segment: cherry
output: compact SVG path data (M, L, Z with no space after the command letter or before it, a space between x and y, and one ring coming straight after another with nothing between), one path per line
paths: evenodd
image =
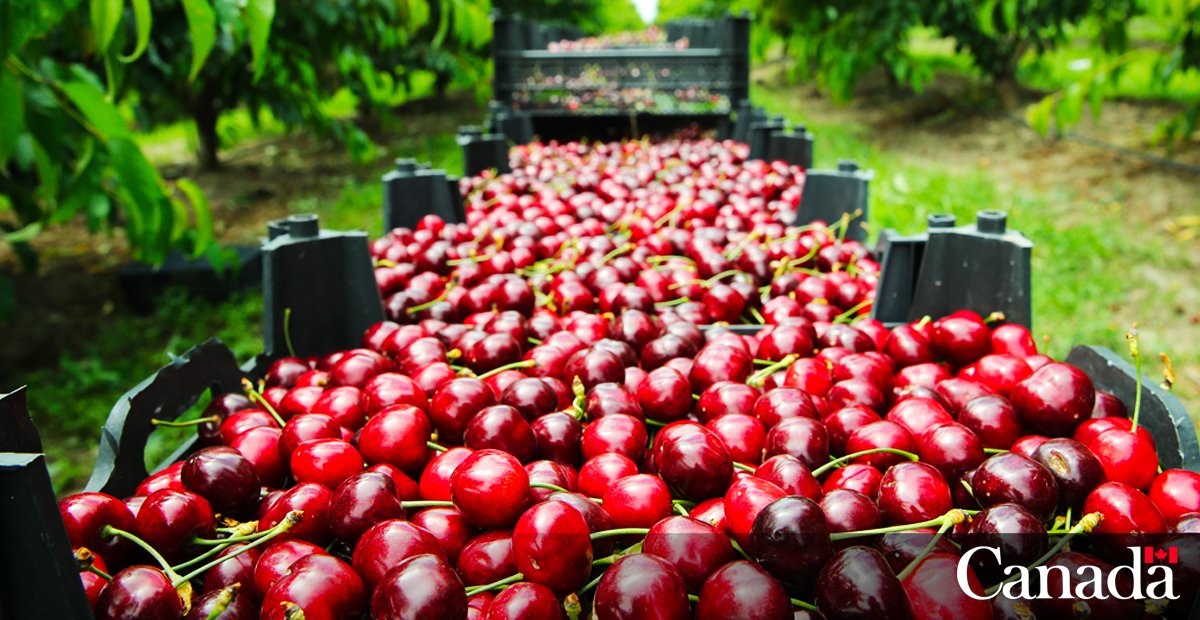
M946 537L942 537L933 542L937 530L929 528L918 528L899 532L888 532L877 538L873 545L884 557L893 572L899 574L919 556L924 552L926 547L933 541L932 551L957 554L959 548Z
M820 499L820 506L825 518L827 531L831 533L838 532L845 532L879 528L881 521L881 516L877 505L866 496L857 491L846 489L832 489Z
M1123 600L1114 596L1081 600L1074 597L1075 588L1068 587L1069 583L1064 583L1063 575L1096 575L1096 579L1108 583L1110 578L1116 577L1117 586L1114 591L1123 593L1132 592L1133 586L1128 573L1113 575L1114 567L1093 556L1075 552L1057 554L1046 563L1047 571L1046 588L1048 592L1054 592L1055 596L1033 601L1033 610L1038 617L1067 618L1076 615L1076 610L1085 607L1092 618L1132 618L1144 614L1144 602L1134 599ZM1128 561L1128 550L1121 549L1121 561ZM1088 572L1085 567L1094 569ZM1066 591L1067 597L1061 596Z
M1051 472L1057 481L1062 506L1079 508L1088 494L1097 486L1105 481L1105 473L1100 460L1084 445L1072 439L1066 438L1054 438L1044 442L1035 450L1033 458Z
M659 474L674 494L683 499L697 501L723 495L733 477L733 465L723 442L715 434L703 427L691 422L676 422L661 431L656 438L653 463Z
M435 507L422 510L410 518L411 523L425 530L438 540L444 552L444 556L453 564L457 562L459 556L466 545L476 533L475 529L467 523L457 509L450 507Z
M1023 358L1038 354L1036 343L1028 329L1021 325L1015 324L1002 324L993 329L990 336L991 347L992 353L1003 354Z
M875 497L883 475L877 468L863 464L851 463L842 468L833 470L822 486L824 492L828 493L835 489L844 489L856 491L868 497Z
M738 560L726 564L711 575L701 588L695 616L699 620L717 620L731 618L743 618L749 620L764 620L789 619L793 617L793 609L789 594L783 585L762 568L748 561Z
M939 358L947 359L959 366L969 364L991 352L991 333L986 324L976 318L950 316L933 322L933 332L930 341L934 351Z
M934 353L927 337L911 325L899 325L891 331L884 344L883 351L901 367L907 367L934 361Z
M467 620L485 620L486 614L495 598L494 592L490 591L485 591L470 596L467 600L468 607L466 616Z
M958 422L965 426L976 434L984 448L1007 450L1022 434L1019 415L1009 401L1001 396L982 396L968 401L959 411L957 418Z
M617 383L623 380L625 367L618 356L610 351L604 349L592 347L578 351L569 357L564 367L562 378L569 383L577 376L585 387L589 390L602 383Z
M351 386L361 388L374 376L390 370L390 363L383 355L368 349L354 349L347 352L329 371L330 382L334 385L341 386Z
M710 386L720 381L729 381L743 383L750 375L752 368L752 359L745 349L719 344L705 346L695 358L688 378L693 392L701 393Z
M937 400L926 398L910 398L897 403L887 414L886 419L904 427L915 437L919 437L935 426L954 421Z
M862 426L853 431L847 439L845 449L848 454L879 448L891 448L911 452L916 451L916 445L911 434L902 426L894 422L883 420ZM906 460L904 456L887 452L877 452L856 457L853 462L872 466L882 470Z
M183 614L183 603L170 579L162 570L142 565L136 565L119 571L101 592L94 611L97 619L137 618L151 620L178 620Z
M983 396L993 395L991 389L979 382L970 379L953 377L938 382L934 388L949 412L956 415L970 401Z
M368 400L363 391L356 387L342 386L326 390L310 408L308 413L322 413L330 416L343 427L357 429L363 425L367 414ZM388 373L377 376L370 381L374 382L381 376L401 376ZM403 380L411 383L411 379L404 376Z
M598 620L685 620L692 617L684 582L678 571L664 559L648 553L640 553L625 556L616 561L604 574L597 585L592 617Z
M899 392L907 388L922 387L929 389L935 389L940 382L952 379L950 372L942 365L929 362L905 367L898 370L893 381L893 392Z
M370 412L377 412L386 408L404 404L416 407L424 411L429 408L429 400L426 392L415 379L416 372L412 378L401 373L382 373L374 377L364 385L362 391L365 398L365 409ZM322 405L314 405L314 411L322 411Z
M287 574L292 565L302 558L315 554L328 554L323 548L310 542L295 540L273 540L265 549L254 563L252 571L252 582L243 582L244 586L253 585L255 593L261 598L262 594L266 592L282 577ZM225 566L234 562L232 560L221 565Z
M638 465L624 455L613 453L608 453L595 456L584 463L579 472L578 481L579 492L591 497L601 497L617 480L637 474L638 470Z
M229 515L241 515L250 510L258 499L260 484L252 464L235 449L225 446L215 446L202 449L186 459L181 474L181 480L185 488L207 499L216 511Z
M395 519L378 522L369 528L359 539L354 547L352 560L354 568L370 588L374 588L387 573L403 560L422 554L432 554L442 557L443 550L439 542L428 532L409 522Z
M1088 446L1102 433L1112 429L1131 430L1132 423L1128 419L1115 417L1106 417L1104 418L1094 418L1086 420L1079 425L1072 436L1077 441ZM1148 431L1141 425L1132 431L1142 436L1146 440L1153 441Z
M1122 428L1114 428L1100 433L1093 439L1085 444L1098 458L1108 480L1123 482L1139 489L1145 489L1153 482L1158 470L1158 458L1154 441L1150 435Z
M1040 368L1031 375L1013 386L1011 393L1012 403L1020 415L1024 427L1036 433L1051 436L1069 436L1079 423L1090 416L1094 403L1095 394L1091 381L1085 373L1072 365L1061 363L1050 363Z
M719 438L728 450L729 455L735 462L753 464L761 462L766 436L766 431L762 422L757 418L740 413L729 413L708 422L705 426Z
M832 376L829 368L824 361L816 358L801 358L792 364L786 372L784 384L785 386L799 389L815 398L825 396L832 385Z
M759 564L773 575L797 583L807 583L814 578L833 553L833 548L827 527L825 514L817 503L809 499L800 497L785 497L776 500L764 507L755 518L748 539L747 551Z
M1168 469L1157 475L1150 487L1148 495L1168 524L1177 524L1185 514L1200 512L1200 474L1185 469Z
M556 492L548 496L547 501L554 501L563 503L577 510L584 518L591 533L614 529L612 517L596 502L581 494L572 492L568 493ZM611 553L612 539L601 539L592 542L593 557L601 557Z
M636 462L641 460L645 453L649 438L643 423L635 417L618 413L612 413L592 422L583 429L580 447L584 459L591 459L601 454L608 453L621 454Z
M300 376L311 369L302 359L295 357L283 357L274 361L269 367L264 377L265 385L291 387ZM239 394L229 394L235 396L242 396Z
M811 323L802 319L777 326L765 335L760 342L756 351L755 357L759 359L778 361L789 355L795 354L804 357L810 356L814 350L816 338L816 333Z
M512 532L507 530L495 530L483 533L468 541L459 555L456 563L458 571L467 585L484 585L507 577L517 572L512 542Z
M982 600L983 588L971 567L965 569L966 585L976 596L970 596L958 586L946 586L950 581L958 579L960 557L956 554L938 552L925 557L902 582L906 595L915 618L936 618L949 617L966 620L993 620L992 608L988 601Z
M881 420L880 416L870 410L860 406L853 406L840 409L824 418L823 422L829 436L830 448L833 453L844 453L847 439L856 429Z
M291 566L288 573L282 577L263 595L262 618L272 620L285 620L290 617L295 617L296 611L302 612L304 618L326 618L355 617L365 611L367 599L363 581L347 563L333 555L313 554L300 559Z
M978 437L964 425L954 422L933 426L918 438L918 454L922 461L937 468L946 479L954 479L966 471L976 468L985 458L984 449Z
M746 545L754 522L760 511L775 500L788 496L786 492L775 484L759 478L746 477L735 480L730 486L723 499L724 514L728 522L728 530L739 544Z
M254 578L255 566L261 555L258 549L250 549L238 554L246 545L242 543L233 543L220 553L217 558L230 558L205 572L201 592L214 592L236 584L241 584L238 593L238 598L257 602L260 597L259 592L255 589Z
M615 480L603 495L602 505L611 517L616 528L648 528L658 521L670 515L672 511L671 495L666 484L658 477L646 474L636 474Z
M316 439L340 439L342 435L341 426L331 417L325 414L306 414L293 417L286 423L277 442L281 459L289 460L296 447L306 441Z
M481 411L471 419L466 428L464 436L464 445L475 450L490 449L503 451L517 458L520 462L524 463L533 460L536 440L532 428L518 410L507 405L495 405Z
M653 369L637 389L637 398L642 410L647 417L659 421L667 422L680 419L692 410L691 386L686 377L678 371L669 367Z
M231 415L221 424L220 431L221 442L231 445L236 437L254 428L261 427L277 427L277 423L271 415L262 409L245 409ZM321 392L320 388L314 388Z
M1127 547L1138 547L1158 544L1169 529L1159 510L1151 499L1133 487L1119 481L1110 481L1097 486L1085 499L1083 509L1085 513L1099 512L1103 519L1092 531L1091 541L1094 550L1103 557L1111 558L1115 561L1125 561L1128 557Z
M329 516L330 529L335 538L352 544L373 524L387 519L404 518L405 512L396 493L395 485L391 478L382 473L372 472L362 472L346 479L334 491L330 501Z
M783 420L768 431L765 442L765 457L769 458L779 454L788 454L797 458L808 467L813 468L819 467L829 460L829 439L825 426L813 418L796 417Z
M285 466L280 454L279 442L283 433L278 427L270 426L264 426L250 429L236 436L229 442L229 446L235 449L251 462L253 466L261 484L268 487L281 487L285 476Z
M877 500L883 522L888 525L911 524L936 518L948 512L953 506L950 490L945 479L936 468L922 462L904 462L893 466L885 472L879 486Z
M676 568L690 591L698 592L707 578L718 568L735 559L733 548L725 535L708 523L690 517L672 516L660 521L651 527L643 543L643 552L663 558Z
M407 404L400 404L386 407L373 415L359 433L357 444L364 460L370 464L386 463L394 465L407 472L416 472L424 465L428 451L426 445L431 435L430 423L422 410Z
M348 477L362 471L366 467L361 455L351 444L339 439L318 439L301 443L292 454L290 461L290 468L293 476L298 483L314 482L333 489Z
M494 598L485 616L486 620L517 620L525 618L536 618L548 620L561 620L564 616L563 610L553 591L541 584L529 582L520 582L507 588Z
M1030 376L1032 372L1027 363L1020 357L1004 354L991 354L983 357L973 364L974 372L974 379L986 385L999 395L1007 396L1015 385Z
M323 544L329 540L330 534L328 514L333 493L328 487L314 483L300 483L284 492L260 517L258 531L263 532L273 527L283 520L287 514L297 509L303 512L303 519L282 536Z
M182 484L181 476L183 461L178 461L150 475L139 484L134 492L134 496L147 496L156 491L166 489L185 490Z
M286 420L302 414L309 413L325 392L325 388L321 386L300 386L289 390L276 407L278 413ZM253 420L262 419L261 416L246 414L245 422L240 421L243 417L239 416L238 426L247 425ZM237 434L236 430L231 429L232 434ZM275 423L272 418L271 424Z
M557 397L553 389L544 381L538 378L529 377L516 380L504 390L499 400L501 404L511 406L521 413L526 419L532 421L555 410L557 403Z
M132 549L132 543L123 537L115 536L104 536L103 531L107 525L128 532L136 531L135 516L122 501L108 494L96 492L85 492L66 496L59 501L58 508L71 546L76 548L85 547L116 564L123 561Z
M484 449L475 452L466 457L456 469L450 479L451 499L469 523L484 528L510 528L524 511L528 501L529 481L528 475L517 459L509 454L498 450Z
M640 359L642 367L651 370L661 367L669 360L675 358L692 358L698 352L698 348L694 343L675 334L667 333L647 343L641 350Z
M512 535L513 552L518 570L524 575L526 580L543 585L562 595L575 591L586 582L591 571L592 549L588 524L580 512L564 503L547 501L535 505L525 512L518 521Z
M1049 470L1036 461L1016 453L1010 452L993 455L983 462L975 472L970 481L974 497L984 508L1000 503L1011 502L1022 506L1040 519L1049 519L1059 501L1059 491L1055 477Z
M162 490L151 494L142 505L136 519L136 534L169 559L178 558L189 547L194 536L211 537L215 527L214 513L208 501L199 495L186 491Z
M1048 538L1042 521L1023 507L1013 503L1002 503L991 506L973 517L966 531L963 541L964 548L979 547L994 547L999 549L1003 564L997 562L995 556L985 553L978 553L971 556L973 570L988 583L996 583L1006 576L1003 571L1006 566L1031 564L1045 553L1048 547Z
M1032 459L1036 453L1038 448L1050 438L1040 435L1024 435L1012 444L1009 451Z
M752 410L753 415L763 422L765 426L769 428L774 426L784 419L795 417L804 417L815 418L819 417L819 412L811 397L805 392L800 389L792 387L779 387L765 391L754 403Z
M728 413L742 412L750 410L761 395L759 390L744 384L725 381L720 381L711 385L700 394L700 398L696 403L696 413L702 424Z
M1123 402L1111 393L1096 389L1095 402L1091 416L1091 418L1116 417L1124 418L1127 417L1127 411Z
M457 378L446 383L435 393L430 403L429 420L437 430L440 441L451 443L461 442L468 422L477 412L496 403L495 397L491 389L483 382L474 378Z
M878 387L869 381L862 379L848 379L834 383L829 389L826 395L826 402L829 410L834 410L845 407L858 405L877 412L884 409L886 402L885 393Z
M820 571L816 587L816 605L827 618L902 618L910 616L910 608L904 589L880 552L867 547L853 546L836 552Z

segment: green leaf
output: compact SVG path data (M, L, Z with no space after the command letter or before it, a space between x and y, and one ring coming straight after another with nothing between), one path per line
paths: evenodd
M8 71L0 69L0 168L5 165L16 149L18 136L24 131L24 101L20 81Z
M152 13L150 5L150 0L132 0L133 7L137 30L137 39L136 46L133 52L128 55L124 55L120 57L121 61L128 63L134 61L142 55L148 47L152 25Z
M1070 85L1063 93L1055 109L1055 120L1056 126L1060 132L1078 123L1082 115L1083 99L1083 91L1079 83Z
M121 21L123 4L123 0L90 0L90 10L92 26L95 33L97 49L102 54L106 52Z
M62 85L62 89L71 101L83 114L94 130L107 140L117 138L132 139L132 132L114 105L109 102L104 93L92 82L79 79L75 79Z
M108 146L111 156L111 163L118 182L119 190L125 198L120 202L127 219L127 236L136 257L147 262L159 262L165 254L165 249L160 248L158 241L164 225L161 208L166 200L161 179L156 169L148 162L136 143L127 138L109 140Z
M448 32L452 20L460 19L455 9L462 8L458 7L452 8L449 0L441 0L441 8L438 26L436 33L430 45L434 49L440 48Z
M203 66L215 43L216 37L216 15L208 0L182 0L188 24L190 38L192 45L192 60L188 79L193 82Z
M1002 0L1003 4L1001 6L1004 24L1007 32L1016 32L1018 27L1018 13L1020 0Z
M255 82L259 79L266 63L269 40L272 22L275 14L275 0L248 0L245 9L245 19L249 32L253 61L253 78Z
M39 234L42 228L41 222L35 222L17 230L2 234L4 240L10 243L28 243Z
M204 193L194 182L187 178L182 178L176 181L176 186L186 197L191 205L191 209L195 222L195 228L192 252L192 258L197 258L206 253L214 238L212 214L210 206Z
M1046 136L1050 134L1050 125L1051 115L1055 100L1053 94L1044 98L1040 101L1027 107L1025 113L1025 120L1027 124L1041 135Z
M33 158L40 182L37 191L37 195L44 205L53 207L60 189L61 171L56 161L36 139L31 142Z

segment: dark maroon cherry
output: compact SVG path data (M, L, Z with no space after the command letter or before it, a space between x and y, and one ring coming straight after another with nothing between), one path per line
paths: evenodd
M894 573L899 574L915 559L922 553L936 534L936 530L929 528L918 528L918 529L896 532L890 532L878 537L873 545L884 557ZM944 535L934 545L932 552L953 553L958 553L958 548Z
M734 551L727 536L709 524L689 517L673 516L662 520L652 526L644 541L642 552L661 557L671 563L679 572L690 591L699 592L705 581L718 568L735 559Z
M170 579L162 570L142 565L136 565L117 572L102 591L94 611L98 620L114 620L124 618L135 618L151 620L177 620L183 616L183 602L172 584Z
M445 560L437 555L421 554L409 558L399 563L386 574L374 589L370 605L371 616L375 618L428 618L432 620L457 620L467 616L467 600L462 581Z
M878 528L881 523L881 516L877 505L865 495L856 491L847 489L834 489L825 494L820 501L820 507L825 516L827 529L830 533L855 531Z
M482 410L469 421L464 434L464 444L469 448L476 450L490 449L503 451L514 456L523 463L533 459L536 446L534 433L526 419L519 411L509 405L495 405Z
M1013 386L1011 394L1012 403L1020 415L1024 427L1032 432L1049 436L1069 436L1080 422L1090 416L1094 405L1095 393L1091 380L1082 370L1065 363L1051 363L1040 368L1027 378Z
M836 552L821 570L816 587L816 605L829 620L860 618L907 618L911 615L907 597L900 582L879 551L866 547L854 546Z
M1038 462L1019 454L1008 452L994 455L983 462L972 477L970 482L974 497L984 508L1009 501L1023 506L1039 519L1049 519L1059 502L1058 485L1053 474Z
M1057 482L1060 495L1060 502L1065 507L1079 508L1089 493L1097 486L1105 481L1105 472L1099 459L1084 445L1070 438L1054 438L1043 442L1034 453L1034 458L1053 474Z
M711 575L701 588L695 614L696 620L723 620L733 618L752 620L789 620L793 618L793 609L789 594L782 584L761 567L744 560L737 560L724 565Z
M395 483L386 474L374 472L362 472L346 479L334 491L330 501L329 516L329 526L334 537L352 545L367 529L376 523L390 519L404 519L405 512L396 493Z
M429 412L429 419L438 432L439 440L453 444L460 443L468 423L477 413L485 408L495 404L495 396L486 384L475 378L458 378L448 382L440 388L431 401Z
M976 398L967 402L958 413L958 422L970 429L977 435L984 448L1007 450L1022 434L1020 418L1008 400L1000 396L990 395Z
M597 585L592 617L598 620L686 620L691 618L691 611L684 582L678 571L667 561L655 555L644 553L639 553L625 556L615 562L604 574Z
M237 451L227 446L215 446L202 449L186 459L181 474L181 480L187 489L207 499L215 511L231 516L244 515L258 500L260 485L258 477L251 463Z
M829 459L829 440L825 426L815 419L804 417L796 417L783 420L768 431L765 443L764 457L768 458L780 454L788 454L797 458L808 467L815 468L825 464Z
M981 547L997 547L1004 564L997 562L995 556L988 553L977 553L971 556L971 564L980 578L986 583L996 583L1004 577L1004 567L1016 565L1028 565L1045 553L1049 544L1043 522L1023 507L1013 503L1004 503L991 506L972 517L962 544L964 548Z
M807 583L817 575L823 565L833 553L824 513L815 501L799 497L786 497L775 501L762 509L755 519L749 535L749 543L746 550L764 568L776 577L797 583Z

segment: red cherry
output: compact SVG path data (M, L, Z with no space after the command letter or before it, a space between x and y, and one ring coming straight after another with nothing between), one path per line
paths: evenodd
M136 521L136 533L167 558L177 558L190 544L194 536L211 537L215 527L215 520L212 508L208 501L199 495L186 491L163 490L151 494L141 506Z
M625 556L618 560L605 572L597 586L592 616L600 620L686 620L692 616L684 582L677 570L664 559L647 553L639 553Z
M262 607L264 620L284 620L293 614L289 609L298 609L307 618L326 618L355 617L365 611L367 599L363 581L347 563L333 555L314 554L303 558L293 564L286 575L282 577L264 594Z
M276 426L264 426L251 429L236 436L228 444L242 454L253 466L260 482L266 487L278 487L283 484L285 473L285 467L280 454L279 443L283 432Z
M912 452L916 450L916 445L910 433L902 426L894 422L883 420L856 429L846 440L846 453L854 453L879 448L892 448ZM905 456L884 452L879 452L856 457L853 462L869 465L882 470L906 460Z
M1107 480L1122 482L1139 489L1145 489L1153 482L1158 470L1158 456L1153 439L1146 434L1141 434L1134 431L1115 428L1102 432L1086 444L1099 460L1103 468Z
M214 446L202 449L186 459L181 474L181 480L187 489L207 499L216 511L232 516L243 514L251 509L259 498L260 482L252 464L235 449L225 446Z
M927 464L918 462L904 462L891 467L884 474L879 487L877 500L884 523L890 525L915 523L936 518L948 512L953 506L950 490L945 478L933 467Z
M548 620L560 620L564 618L564 611L553 591L539 583L521 582L509 587L496 596L488 608L485 620L519 620L525 618L536 618Z
M111 495L95 492L85 492L67 496L59 501L58 508L72 548L85 547L115 563L125 560L133 546L127 539L115 536L107 537L101 532L107 525L130 533L136 530L135 516L124 503Z
M731 618L742 618L748 620L772 620L780 618L791 618L794 614L789 594L782 584L756 564L743 560L738 560L725 565L711 575L701 588L695 616L699 620L721 620Z
M253 565L252 572L252 581L243 585L252 585L259 598L273 586L276 581L287 573L292 565L303 557L315 554L328 554L323 548L310 542L295 540L275 540L269 543ZM230 565L235 560L231 560L220 566Z
M592 549L588 524L580 512L564 503L547 501L535 505L525 512L517 522L512 538L513 551L517 567L527 580L548 587L556 593L565 595L578 589L586 582L591 571Z
M990 620L993 616L991 605L984 598L984 588L970 566L964 567L967 586L976 597L970 596L959 587L947 587L947 583L958 578L958 566L960 559L957 555L938 552L925 557L910 574L906 576L902 583L915 619L922 620L947 617L966 620Z
M842 468L834 470L822 485L824 493L828 493L835 489L846 489L856 491L868 497L875 497L882 478L882 473L874 467L863 464L852 463Z
M320 544L328 542L330 534L328 513L333 492L326 486L314 483L300 483L285 492L267 509L260 519L258 529L261 532L272 528L284 519L288 513L297 510L303 511L303 518L284 535L289 538L301 539Z
M178 620L183 614L183 603L168 576L159 569L148 566L139 565L127 568L115 574L112 579L101 592L95 608L96 618L105 620L123 618L144 618L148 620Z
M616 453L624 455L636 462L641 460L649 440L644 424L636 418L622 414L609 414L587 425L582 432L581 450L584 459L591 459L603 453Z
M350 476L362 471L365 466L361 454L350 444L339 439L317 439L300 444L292 454L290 461L290 468L293 476L298 483L314 482L333 489Z
M374 472L362 472L346 479L335 489L330 501L329 517L330 529L335 538L352 544L371 526L380 521L396 518L404 518L405 512L396 493L395 485L391 478L385 474Z
M1084 502L1083 510L1086 515L1097 511L1102 517L1101 523L1092 531L1093 549L1102 556L1121 561L1128 560L1128 551L1124 548L1132 546L1137 547L1157 544L1168 531L1168 526L1153 501L1136 489L1122 482L1110 481L1097 486Z
M451 477L450 483L452 500L468 522L483 528L500 528L509 527L517 521L527 505L529 492L529 476L516 458L507 453L496 450L486 449L474 452L461 462Z
M579 472L578 481L579 491L588 497L601 497L617 480L637 474L638 470L637 464L624 455L613 453L599 454L583 464Z
M738 543L744 546L748 541L751 529L755 519L763 508L777 499L787 496L787 492L771 482L758 478L746 477L734 481L724 496L723 505L730 532Z
M618 528L639 527L647 528L663 518L670 515L672 511L671 495L666 484L658 477L645 474L636 474L616 480L604 494L602 504L613 520L614 526Z
M1052 363L1041 367L1031 375L1013 386L1011 394L1012 403L1020 415L1025 427L1034 432L1051 436L1069 436L1079 423L1090 416L1094 403L1094 389L1088 376L1076 367L1061 363Z
M663 558L678 570L689 590L698 592L706 579L718 568L735 559L734 551L727 536L709 524L690 517L673 516L662 520L652 526L644 541L643 552Z
M1200 512L1200 474L1185 469L1169 469L1164 471L1155 478L1149 489L1149 497L1162 514L1168 524L1176 524L1185 514Z
M406 521L394 519L379 522L368 529L359 539L354 548L352 560L354 569L363 579L370 588L374 589L387 573L404 560L423 554L432 554L441 558L443 551L439 542L428 532Z

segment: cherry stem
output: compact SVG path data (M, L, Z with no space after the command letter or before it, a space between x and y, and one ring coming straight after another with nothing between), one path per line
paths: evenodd
M849 323L859 314L862 309L872 304L873 300L868 299L863 301L834 318L833 323Z
M766 324L766 319L757 308L751 306L748 310L754 319L760 324Z
M595 532L589 536L592 541L607 538L630 535L635 535L644 536L649 533L649 528L634 528L620 528Z
M546 489L558 492L569 493L570 491L558 485L546 482L536 482L536 481L529 484L530 488L535 488Z
M801 600L795 598L791 598L790 601L793 606L809 611L814 612L819 612L818 608L814 605Z
M525 578L521 572L488 584L466 588L466 593L468 597L483 592L501 588L521 581Z
M219 423L221 420L219 416L213 415L185 421L164 420L156 419L151 420L151 425L168 428L186 428L200 425L211 422L214 423Z
M617 257L633 250L637 247L635 243L625 243L603 256L600 260L598 266L602 266Z
M283 321L283 332L285 344L286 347L290 356L296 357L296 353L292 341L290 331L290 326L292 311L290 307L284 308Z
M745 559L753 562L754 560L741 546L734 538L730 538L729 541L731 545L737 553Z
M1001 454L1009 452L1009 450L996 448L983 448L985 454Z
M919 554L897 575L897 579L902 581L911 574L926 557L932 552L934 548L947 531L952 527L961 523L964 517L963 513L958 510L952 510L944 516L943 521L937 532L929 541Z
M508 370L513 370L527 368L531 368L537 365L536 360L530 359L523 360L500 366L484 373L477 375L476 379L484 380Z
M690 516L688 510L681 504L673 503L673 509L682 516L686 517Z
M955 509L942 516L932 519L916 523L847 532L838 532L830 535L830 540L835 541L891 533L909 531L929 527L939 527L956 512L961 513L957 516L961 520L963 514L973 514L979 512Z
M639 542L622 551L616 552L609 556L597 559L592 562L593 566L599 566L610 565L614 563L623 556L640 552L643 546L644 542Z
M250 400L259 404L267 411L282 429L286 424L280 415L270 403L263 397L261 393L256 390L249 379L243 378L242 381L243 388Z
M410 501L402 501L401 506L406 509L413 508L442 507L454 507L454 503L452 501L444 500L414 500Z
M527 337L528 342L534 345L539 345L543 344L543 341L533 337Z
M1134 361L1136 377L1136 387L1134 409L1132 418L1131 431L1136 431L1138 424L1140 414L1142 395L1142 358L1140 354L1139 339L1139 334L1135 323L1126 335L1129 345L1130 355Z
M220 545L230 543L247 542L255 540L265 534L266 530L262 532L254 532L249 534L237 535L222 539L205 539L197 537L192 539L193 544L204 546L215 545ZM246 527L256 527L256 524L252 522L247 522L251 524ZM246 524L241 525L246 526Z
M910 452L893 448L881 447L861 451L853 453L834 459L812 471L813 477L819 477L831 470L859 457L877 453L889 453L903 456L911 461L919 461L918 455Z
M431 449L438 452L444 452L448 450L448 448L442 445L432 441L427 441L426 444L427 448Z
M756 467L751 465L746 464L734 461L733 463L733 467L740 470L745 471L752 474L756 472Z
M753 364L759 366L770 366L776 363L776 360L756 359L758 358L752 360Z
M691 300L687 297L680 297L672 300L660 302L656 302L655 305L656 308L670 307L681 305Z
M688 600L693 603L698 603L700 599L698 595L689 593L687 596Z
M107 580L111 581L111 576L94 565L95 556L90 550L85 547L79 547L74 552L74 556L81 572L86 571L91 572Z
M102 535L106 537L117 536L126 539L130 541L144 550L157 562L166 574L173 579L178 576L171 568L169 563L165 559L153 546L134 534L114 527L110 525L106 525L102 530Z
M97 575L107 581L112 581L112 576L107 573L94 565L92 565L87 567L87 571Z
M761 369L752 375L745 383L752 387L761 387L768 377L780 370L788 368L798 360L799 356L795 354L789 354L781 360Z
M229 607L236 599L239 594L241 583L237 582L221 590L212 609L205 620L217 620Z
M452 281L446 285L440 295L429 301L406 309L406 313L412 315L431 308L446 299L450 291L454 285L453 281Z
M721 280L727 277L743 273L740 269L730 269L719 273L705 280L701 281L701 285L708 288L719 282Z
M1054 547L1026 568L1033 569L1042 565L1058 554L1071 538L1082 533L1087 533L1094 529L1104 518L1101 512L1093 512L1083 516L1077 524L1061 537ZM984 594L991 595L1004 585L1017 579L1023 571L1015 571L1009 577L986 590Z
M1002 322L1006 320L1006 316L1004 312L1000 311L994 311L984 318L984 323L990 325L996 323Z
M225 541L216 541L222 543L213 546L197 557L172 567L176 572L184 570L201 563L220 553L235 543L222 544ZM199 541L193 540L194 544Z
M270 529L266 530L266 534L238 549L229 555L215 559L185 575L172 580L172 586L177 587L203 574L210 569L228 560L264 544L288 531L302 520L303 511L295 510L288 513L284 519ZM169 577L174 572L168 572Z
M649 418L647 418L643 421L646 425L658 428L664 427L669 423L663 422Z

